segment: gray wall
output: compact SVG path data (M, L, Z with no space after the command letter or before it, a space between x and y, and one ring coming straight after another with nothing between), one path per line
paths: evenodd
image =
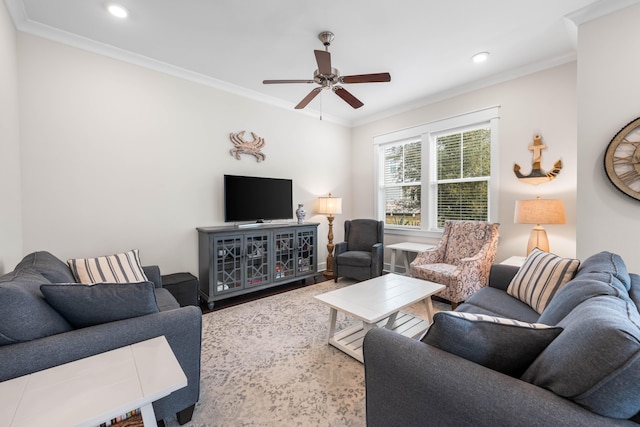
M139 248L143 264L158 264L164 273L183 271L197 272L197 226L223 225L223 174L236 174L294 179L294 204L303 203L308 211L307 220L320 222L320 264L326 259L327 219L313 212L316 198L330 192L349 200L350 131L345 127L272 106L179 78L20 32L18 42L23 182L23 228L25 253L45 248L61 258L92 256ZM259 163L250 155L238 160L228 152L233 147L228 134L241 130L252 131L265 139L266 160ZM343 236L338 224L336 238ZM347 204L344 215L351 214Z
M603 165L604 153L608 144L615 134L629 122L640 116L640 87L638 80L640 69L640 58L637 53L640 49L640 40L637 35L637 23L640 18L640 6L636 5L597 20L579 26L578 64L578 161L580 166L578 174L578 209L577 238L578 256L582 258L600 250L608 250L622 255L630 271L640 272L640 202L620 193L607 179Z
M16 48L16 33L3 1L0 3L0 201L0 274L12 269L22 255L21 185L20 166L18 99L17 57Z

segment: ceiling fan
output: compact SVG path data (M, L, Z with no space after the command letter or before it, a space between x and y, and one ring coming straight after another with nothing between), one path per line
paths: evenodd
M321 86L315 88L294 107L297 109L301 109L305 107L319 94L321 90L331 90L355 109L362 107L364 104L339 84L382 82L388 82L392 79L389 73L382 73L341 76L339 72L336 68L332 68L331 59L331 55L328 49L335 36L332 32L324 31L317 36L325 47L325 51L319 50L314 50L315 57L318 67L314 73L313 80L263 80L263 84L309 83L315 83Z

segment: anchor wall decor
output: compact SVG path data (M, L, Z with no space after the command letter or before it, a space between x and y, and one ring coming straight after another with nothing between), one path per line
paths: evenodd
M562 168L562 161L558 160L551 171L547 172L541 169L541 160L542 156L541 151L547 147L542 143L542 139L540 135L535 135L533 144L527 148L532 152L533 156L532 169L529 175L524 175L520 172L521 168L518 164L514 164L514 172L518 180L529 184L536 185L551 181L557 176Z
M253 132L251 132L252 137L252 141L248 141L244 140L245 131L239 131L241 132L230 133L230 139L235 147L230 150L230 154L239 160L241 159L240 154L247 154L255 156L257 163L266 159L266 155L260 151L265 144L264 138L258 136Z

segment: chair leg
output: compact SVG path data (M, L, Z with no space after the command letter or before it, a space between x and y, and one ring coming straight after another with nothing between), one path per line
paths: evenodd
M183 425L190 421L191 421L193 413L195 408L195 404L194 404L176 413L177 420L180 425Z

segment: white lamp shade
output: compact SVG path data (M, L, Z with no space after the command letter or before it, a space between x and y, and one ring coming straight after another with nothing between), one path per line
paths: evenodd
M318 197L318 213L325 215L342 214L342 199L338 197L333 197L330 195L327 197Z
M538 198L531 200L517 200L515 207L514 223L525 224L566 224L566 219L562 200L542 199Z

